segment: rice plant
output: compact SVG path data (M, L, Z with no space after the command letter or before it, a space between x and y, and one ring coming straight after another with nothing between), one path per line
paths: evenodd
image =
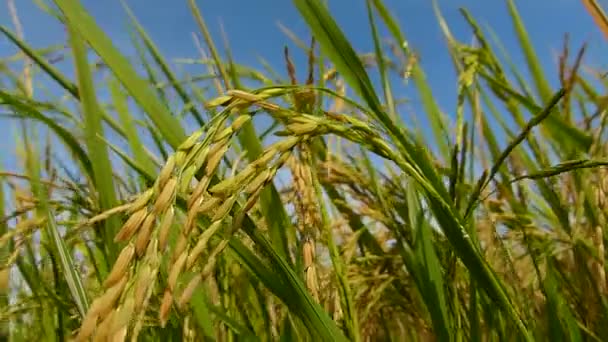
M21 51L0 61L0 108L4 121L14 126L20 172L0 172L0 339L13 341L236 340L413 341L551 340L586 341L608 339L608 308L605 263L608 145L604 134L607 100L598 88L607 82L601 72L583 72L585 46L571 56L571 46L565 43L557 71L561 85L552 87L513 0L505 1L526 65L513 65L490 32L483 30L465 8L460 13L476 38L467 44L454 36L436 3L434 11L459 81L452 117L441 112L414 47L410 47L392 12L381 0L365 0L374 51L357 52L321 0L293 0L293 4L310 29L310 37L299 37L283 27L299 50L283 49L284 68L257 70L239 63L218 49L196 0L186 2L199 29L196 62L208 70L204 75L179 76L126 4L136 56L123 55L78 0L54 0L52 5L39 5L67 28L67 47L35 49L22 37L19 26L0 25L1 34ZM406 81L421 99L427 133L405 116L393 80ZM608 34L608 20L596 0L582 0L580 9ZM63 74L51 59L53 54L76 70L73 79ZM51 95L38 91L38 76L54 87ZM305 66L292 62L295 52L307 57ZM379 37L379 26L387 28L390 37Z

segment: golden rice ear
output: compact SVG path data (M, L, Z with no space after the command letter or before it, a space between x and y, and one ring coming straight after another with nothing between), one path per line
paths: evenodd
M173 302L173 296L169 289L166 289L163 296L159 312L159 318L161 325L161 327L165 327L168 320L172 302Z
M120 280L124 278L127 272L134 255L135 255L135 247L131 244L127 244L123 249L118 256L112 269L104 282L104 286L106 289L112 287L116 284L120 282Z
M290 58L289 54L289 50L287 46L285 46L284 49L284 56L288 73L292 85L296 85L297 84L297 80L296 76L295 67Z

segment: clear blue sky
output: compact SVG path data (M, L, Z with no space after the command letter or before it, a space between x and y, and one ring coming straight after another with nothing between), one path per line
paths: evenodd
M267 0L226 0L222 1L199 1L199 5L215 37L220 40L220 20L225 28L237 63L259 66L256 56L262 57L283 71L282 48L289 40L278 28L277 23L281 22L302 37L308 37L308 30L291 1ZM555 82L557 76L556 55L562 47L564 32L569 32L573 48L578 48L584 40L590 45L586 62L599 67L606 65L603 60L608 42L603 39L579 0L515 0L540 57ZM432 7L430 0L386 0L385 3L399 21L412 47L420 54L423 67L443 110L448 113L454 111L456 79ZM192 40L191 32L198 31L185 0L125 0L167 58L196 58L198 54ZM438 0L444 15L457 38L464 41L470 41L470 32L457 9L466 7L482 25L490 25L510 51L515 62L523 62L523 57L518 49L505 0ZM30 0L15 0L25 31L25 38L32 46L39 47L65 42L66 35L61 25L42 11ZM369 32L364 0L329 0L330 10L358 51L372 52L373 45ZM120 49L127 54L133 54L127 29L128 19L118 0L82 0L82 2ZM7 133L6 121L0 121L0 150L4 152L13 150L13 136ZM5 38L0 38L0 58L17 52ZM0 4L0 24L13 28L4 0ZM0 162L6 162L5 154Z

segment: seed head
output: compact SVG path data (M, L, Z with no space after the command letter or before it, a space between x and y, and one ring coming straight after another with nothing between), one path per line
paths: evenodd
M197 275L190 281L182 293L178 301L178 306L180 309L184 309L186 305L190 300L191 299L194 292L200 283L202 279L201 275Z
M193 179L195 175L199 168L195 165L189 165L183 172L180 178L179 191L182 193L187 193L190 188Z
M226 139L230 137L234 132L235 131L231 128L233 127L228 127L220 131L218 131L214 136L212 140L213 143L215 143Z
M135 244L135 248L137 256L140 257L144 254L150 238L156 218L156 216L151 212L146 218L142 224L141 229L139 230L137 238Z
M247 122L251 120L251 116L249 115L241 115L234 120L231 125L233 131L237 131Z
M202 136L204 131L201 129L199 129L191 135L179 146L178 145L178 150L185 151L189 151L196 143L201 137Z
M216 145L210 150L205 169L205 175L210 176L214 173L222 158L228 149L228 147L225 143Z
M180 167L184 166L184 164L188 156L188 154L187 152L182 150L178 150L175 154L175 166L179 168Z
M206 107L211 109L219 106L224 106L230 101L234 98L233 97L228 95L229 96L224 95L226 96L221 96L209 101L205 104Z
M236 194L231 196L222 203L222 205L218 207L214 214L212 218L212 221L216 221L224 218L229 212L233 206L237 198Z
M173 172L176 164L175 155L170 155L172 156L169 156L164 166L161 170L158 176L158 183L159 189L163 189L164 186Z
M127 327L133 315L135 302L133 297L127 297L124 302L113 315L114 316L111 324L109 334L113 335L115 334L124 328Z
M313 265L314 259L314 249L313 245L311 241L306 241L303 245L303 254L304 268L307 268Z
M133 257L135 253L135 247L131 244L127 244L123 249L119 255L110 273L106 279L104 283L104 288L109 288L118 283L126 274L128 268Z
M169 312L170 314L171 305L173 300L173 296L170 290L167 288L164 293L159 312L159 319L161 323L161 327L163 327L164 328L168 320Z
M119 298L127 282L127 277L123 277L119 282L110 288L100 297L96 299L90 309L93 313L98 315L102 319L107 316L110 311L115 307L116 302Z
M194 247L190 252L187 259L186 265L186 269L190 270L203 251L206 247L209 240L222 226L222 221L214 221L199 237L197 243Z
M177 283L178 278L181 273L186 261L187 257L187 252L183 251L172 266L171 269L167 282L168 286L171 290L173 292Z
M154 210L157 214L163 212L169 205L172 201L175 194L176 187L177 183L177 179L175 177L171 177L167 182L165 187L163 188L154 205Z
M89 311L82 323L78 333L74 340L75 342L86 341L94 332L97 325L98 314L90 310Z
M185 250L188 244L187 237L183 234L179 234L179 236L176 244L173 251L172 260L174 262L178 259Z
M300 135L314 134L318 129L319 126L317 122L311 121L310 122L300 123L292 123L287 125L286 127L287 129L295 134Z
M129 240L133 235L137 231L147 215L147 208L143 207L131 215L127 220L114 238L114 242L120 242Z
M131 205L128 211L128 213L132 214L138 211L147 206L154 193L154 189L150 188L137 197L137 198Z
M218 197L212 197L203 202L197 207L190 208L200 214L205 214L209 212L218 207L218 206L221 201L222 200Z
M109 334L109 330L110 330L113 319L114 313L116 311L112 311L102 320L98 327L97 327L95 336L94 341L106 341Z
M261 188L265 183L271 177L272 173L270 169L266 169L261 172L245 187L244 191L245 193L250 194L256 192L258 188Z
M153 275L153 271L149 265L144 265L140 271L136 282L134 288L134 300L135 310L137 311L141 310L144 304L145 299L154 277Z
M159 247L161 251L164 251L166 247L171 226L172 226L175 212L175 210L172 205L166 212L160 224L159 231L159 237L158 235L159 243Z

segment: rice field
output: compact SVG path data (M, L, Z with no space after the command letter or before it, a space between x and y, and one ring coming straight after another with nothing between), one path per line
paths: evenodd
M182 77L127 7L137 56L124 56L79 0L55 0L45 10L64 25L69 38L63 51L76 73L69 78L49 60L55 48L33 48L20 32L18 12L12 13L13 23L0 26L2 37L21 52L0 60L0 111L3 121L15 126L15 153L19 158L18 172L0 171L0 341L254 341L608 341L608 296L606 268L608 181L607 99L601 88L608 84L602 71L585 71L585 47L565 45L559 57L559 87L552 86L514 1L503 1L526 63L516 66L491 44L491 36L468 10L461 8L462 20L474 33L474 41L458 41L435 1L436 18L458 79L456 106L448 116L440 108L413 46L409 46L393 12L380 0L365 0L374 51L358 52L321 0L291 1L310 30L310 37L289 36L298 49L284 48L282 69L256 69L239 63L213 37L196 0L185 1L199 30L199 56L192 56L208 73ZM418 93L429 129L423 130L404 118L396 82L405 82ZM580 0L580 12L608 37L608 19L596 0ZM43 75L57 95L43 98L32 75ZM380 26L390 32L388 37L378 35ZM307 63L294 63L296 54Z

